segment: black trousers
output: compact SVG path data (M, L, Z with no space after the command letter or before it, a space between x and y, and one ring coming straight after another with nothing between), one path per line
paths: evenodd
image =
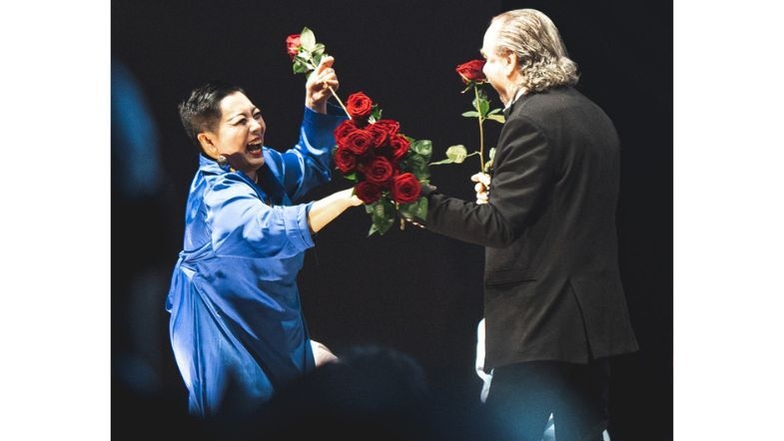
M599 359L586 364L579 364L554 361L538 361L521 363L495 368L486 405L490 421L501 433L505 440L526 441L541 441L545 427L551 413L554 417L556 441L600 441L609 421L608 404L610 364L608 359Z

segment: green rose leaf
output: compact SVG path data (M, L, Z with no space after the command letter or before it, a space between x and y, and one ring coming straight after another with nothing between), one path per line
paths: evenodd
M481 115L485 116L488 114L490 105L488 101L480 98L479 103L479 111Z
M406 160L401 161L401 168L412 173L421 181L430 177L428 166L427 159L423 156L414 153L414 154L409 153L405 159Z
M489 173L490 169L492 168L494 156L495 156L496 151L495 147L491 147L489 151L489 160L485 162L484 168L482 171L486 173Z
M373 122L380 120L382 116L382 109L378 106L379 105L374 103L372 107L371 115L370 117Z
M325 47L322 43L317 43L311 53L312 57L312 61L314 66L318 66L320 63L322 58L327 55L325 52Z
M410 150L412 150L423 157L424 160L427 161L431 158L432 154L432 141L423 139L414 141L410 146Z
M377 232L382 235L388 231L394 222L395 214L395 206L393 202L385 197L382 198L371 204L365 206L366 210L371 216L371 227L367 236L369 236Z
M496 114L492 114L492 111L491 114L488 114L487 119L489 119L503 124L505 121L505 117L502 115Z
M464 145L454 145L447 148L446 153L447 158L443 160L435 162L430 163L430 165L435 165L455 163L461 163L469 156L466 149Z
M293 72L295 74L302 73L306 73L310 71L310 67L303 63L296 60L292 66Z
M305 26L300 34L300 44L305 50L310 51L315 47L316 43L316 39L314 33L308 28Z
M311 51L311 52L315 58L316 55L321 55L325 54L325 45L321 43L316 43Z
M407 218L411 218L424 220L427 216L428 203L428 199L424 197L420 197L417 201L409 204L404 204L400 206L399 210L402 215Z

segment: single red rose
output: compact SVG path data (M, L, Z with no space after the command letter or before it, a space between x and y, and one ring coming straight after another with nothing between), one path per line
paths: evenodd
M342 173L347 174L352 172L356 169L357 161L357 156L352 152L348 149L344 147L338 146L335 150L334 157L334 161L336 166Z
M345 119L339 124L333 132L336 140L344 137L350 132L357 129L357 127L354 120L349 119Z
M346 107L352 118L358 118L364 120L372 114L373 106L373 102L369 97L362 92L357 92L348 96L346 103Z
M393 136L397 134L400 127L400 125L398 121L390 119L380 119L373 124L379 127L382 127L388 132L389 136Z
M391 147L392 158L397 161L404 157L408 151L410 147L410 143L408 139L402 135L397 135L390 137L389 143Z
M357 155L361 155L367 152L373 142L373 136L369 131L362 129L355 129L357 130L350 131L340 138L336 139L337 145L346 148Z
M362 167L361 171L364 175L366 180L372 183L383 186L385 184L391 179L394 174L396 169L393 163L383 156L377 156L370 160L368 164Z
M378 125L374 123L375 124L369 124L365 129L372 135L373 139L373 147L377 149L385 146L389 138L389 134L386 127Z
M301 43L300 38L300 34L293 34L286 37L286 42L287 52L293 62L294 57L298 54Z
M421 190L421 185L414 174L407 172L398 175L394 177L390 192L394 201L400 204L405 204L415 202L419 197Z
M371 204L379 200L381 196L382 191L381 187L377 186L377 185L367 181L363 181L354 186L354 191L357 196L363 203L367 204Z
M459 65L456 67L456 71L460 76L464 83L468 84L472 82L479 84L486 82L487 79L483 71L483 68L486 62L484 59L475 59Z

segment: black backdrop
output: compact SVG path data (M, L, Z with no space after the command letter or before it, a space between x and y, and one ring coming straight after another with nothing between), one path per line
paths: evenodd
M476 122L460 115L471 106L453 67L478 56L483 34L491 17L504 10L525 7L539 8L553 18L583 75L578 88L601 105L615 121L623 143L622 186L618 213L622 274L633 322L642 351L615 361L612 397L613 440L672 439L672 4L638 0L465 1L427 2L408 0L373 3L356 1L328 2L305 0L299 2L114 0L111 6L111 42L113 93L121 66L132 75L152 126L146 153L136 154L113 121L121 106L113 101L112 152L112 427L150 417L139 399L153 397L178 409L185 407L185 391L171 356L164 303L170 271L180 249L184 202L198 156L180 126L175 106L192 88L209 79L221 78L244 86L250 98L261 108L268 127L265 144L284 149L296 141L304 98L304 75L293 75L283 40L309 26L336 59L341 98L362 90L382 106L385 116L399 120L406 135L433 140L436 159L452 144L478 145ZM300 280L303 306L312 336L339 353L359 344L378 344L410 354L423 365L434 389L452 402L477 401L481 383L474 373L475 327L482 314L481 288L483 249L411 227L368 238L369 217L359 208L334 221L316 237L316 248L308 252ZM479 166L470 159L465 164L431 167L434 182L444 192L470 199L474 196L469 177ZM152 193L134 193L123 186L134 163L158 170ZM315 198L350 185L340 177L311 195ZM485 138L492 146L499 126L489 121ZM501 106L493 91L489 91L494 106Z

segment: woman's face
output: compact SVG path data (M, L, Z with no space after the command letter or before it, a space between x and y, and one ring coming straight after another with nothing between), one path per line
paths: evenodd
M216 148L216 155L222 155L226 157L231 167L251 175L265 163L262 153L262 148L266 126L260 111L243 93L236 92L223 98L220 103L221 116L216 131L211 133L211 140Z

